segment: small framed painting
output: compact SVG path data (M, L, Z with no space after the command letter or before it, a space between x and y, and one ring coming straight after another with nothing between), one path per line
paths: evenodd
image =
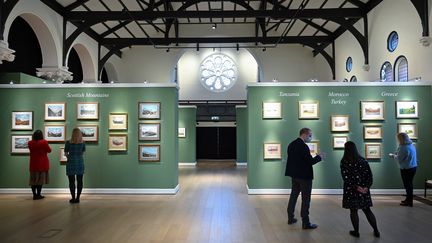
M371 144L365 144L365 158L368 159L381 159L381 155L382 145L379 143L373 143L375 144L369 143Z
M108 151L127 151L127 134L109 134L108 137Z
M65 125L45 125L45 130L44 135L45 133L45 139L49 142L64 142L66 138L66 134Z
M139 120L140 119L160 119L160 110L161 106L160 102L139 102L138 107Z
M363 132L364 136L364 139L383 139L383 133L382 126L378 125L366 125L368 126L364 126Z
M334 132L349 132L349 115L332 115L331 118L331 131Z
M97 102L81 102L77 103L77 119L82 120L97 120L99 117L99 103Z
M32 135L12 135L11 138L11 153L16 154L26 154L30 153L28 145L28 143L31 139L32 141Z
M416 101L396 101L396 118L418 118L418 102Z
M61 121L65 120L66 108L66 103L56 103L50 102L52 103L45 103L45 113L44 120L49 121Z
M128 128L128 114L126 113L110 113L109 116L109 130L127 130Z
M263 102L263 119L281 119L282 117L282 104L279 102Z
M139 156L138 154L139 160L139 161L148 162L159 162L160 160L160 145L139 145L139 150L138 148Z
M264 159L281 159L281 144L279 143L264 143Z
M138 123L139 127L138 132L139 130L138 138L139 140L150 141L156 141L160 140L160 123Z
M12 114L12 130L33 130L33 111L13 111Z
M348 140L348 136L334 136L333 139L333 148L336 149L344 149L344 145Z
M186 136L186 128L182 127L183 128L178 128L178 137L181 138L185 138Z
M397 132L400 133L406 133L409 137L411 139L418 139L418 134L417 127L416 123L398 123L398 127Z
M299 101L299 119L319 119L319 101Z
M319 150L319 141L312 141L308 143L305 144L309 147L310 151L310 153L314 158L317 154L318 156Z
M90 142L98 142L98 125L80 125L77 127L81 130L83 141Z
M67 163L67 158L65 154L64 147L60 147L60 156L59 160L61 164Z
M384 120L384 101L361 101L361 120Z

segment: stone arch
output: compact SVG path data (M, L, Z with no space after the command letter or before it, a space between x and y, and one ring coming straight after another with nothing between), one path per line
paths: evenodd
M29 24L36 35L40 45L42 54L42 67L57 67L61 66L60 58L61 56L60 44L51 30L55 29L48 26L44 21L44 20L37 15L32 13L21 13L10 18L8 22L7 29L5 29L5 38L7 39L10 28L14 20L18 17L22 18ZM17 52L16 55L20 55Z
M106 62L104 66L104 67L106 71L108 76L108 80L111 81L118 81L118 75L117 71L112 63L108 62ZM99 77L102 75L100 72Z
M95 63L93 60L91 55L87 48L83 44L77 43L75 43L72 47L77 52L82 66L83 74L83 81L89 81L93 82L97 80L96 75L95 77L96 72ZM66 60L68 60L69 56L70 50L68 50L68 54Z

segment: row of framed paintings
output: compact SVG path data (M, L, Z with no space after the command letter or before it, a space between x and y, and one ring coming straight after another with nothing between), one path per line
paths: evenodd
M361 120L385 120L384 111L384 101L360 101ZM396 118L418 118L418 101L396 101ZM319 101L298 101L298 109L299 119L319 119ZM263 102L262 111L262 115L263 119L282 119L282 102Z
M281 150L281 143L264 143L264 151L263 155L265 160L282 159ZM365 143L365 159L371 159L375 160L377 159L381 159L382 153L382 143ZM333 148L343 148L345 143L348 141L348 137L344 136L334 136L333 139ZM311 156L316 156L319 152L319 141L312 141L307 144L310 150Z
M12 111L12 130L33 130L33 111ZM44 121L66 121L66 103L59 102L55 103L49 102L51 103L45 103ZM77 105L77 120L99 120L99 102L79 102ZM160 102L138 102L138 119L160 119ZM110 113L109 118L110 121L109 126L109 130L127 130L127 113Z

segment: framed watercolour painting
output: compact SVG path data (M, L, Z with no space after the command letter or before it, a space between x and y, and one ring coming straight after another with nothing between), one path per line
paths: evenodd
M49 142L64 142L66 137L66 134L65 125L45 125L45 130L44 135L45 133L45 139Z
M310 151L310 153L314 158L317 154L318 156L319 150L319 141L312 141L308 143L305 144L309 147Z
M397 132L400 133L406 133L409 137L411 139L418 139L417 125L414 123L398 123Z
M99 117L99 103L97 102L81 102L77 103L77 119L82 120L97 120Z
M139 156L138 154L139 161L150 162L159 162L160 160L160 145L139 145L139 150L138 148Z
M65 120L66 107L66 103L45 103L45 113L44 120L51 121L61 121Z
M332 115L331 118L331 131L334 132L348 132L349 130L349 116L347 115Z
M364 136L364 139L383 139L383 133L382 126L378 125L366 125L368 126L364 126L363 132Z
M109 134L108 137L108 151L127 151L127 134Z
M418 118L418 102L416 101L396 101L396 118Z
M348 141L348 137L346 136L334 136L333 139L333 148L338 149L342 149L344 148L344 144Z
M33 130L33 111L13 111L12 114L12 130Z
M128 128L128 114L126 113L110 113L109 116L109 130L127 130Z
M139 124L138 132L139 130L138 138L139 140L152 141L156 141L160 140L160 123L139 123L138 126Z
M381 159L381 144L379 143L373 143L375 144L369 143L371 144L365 144L365 158L368 159Z
M361 120L384 120L384 101L361 101Z
M299 101L299 119L319 119L319 101Z
M61 164L67 163L67 158L65 154L64 147L60 147L60 158L59 160Z
M139 102L138 109L139 119L160 119L160 102Z
M98 142L98 125L80 125L77 127L81 130L83 141L90 142Z
M279 102L263 102L263 119L281 119L282 117L282 104Z
M183 128L178 128L178 137L181 138L185 138L186 136L186 128L182 127Z
M27 154L30 152L28 147L28 143L31 139L32 141L32 135L12 135L11 138L11 153L16 154Z
M281 159L281 144L279 143L264 143L264 154L263 158L266 159Z

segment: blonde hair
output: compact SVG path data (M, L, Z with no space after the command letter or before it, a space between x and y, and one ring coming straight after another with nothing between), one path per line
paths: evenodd
M398 133L397 136L398 139L400 144L403 145L407 144L411 144L412 142L409 137L406 133Z
M72 132L72 137L71 135L70 143L74 144L78 144L83 143L82 134L81 130L78 128L74 128Z

